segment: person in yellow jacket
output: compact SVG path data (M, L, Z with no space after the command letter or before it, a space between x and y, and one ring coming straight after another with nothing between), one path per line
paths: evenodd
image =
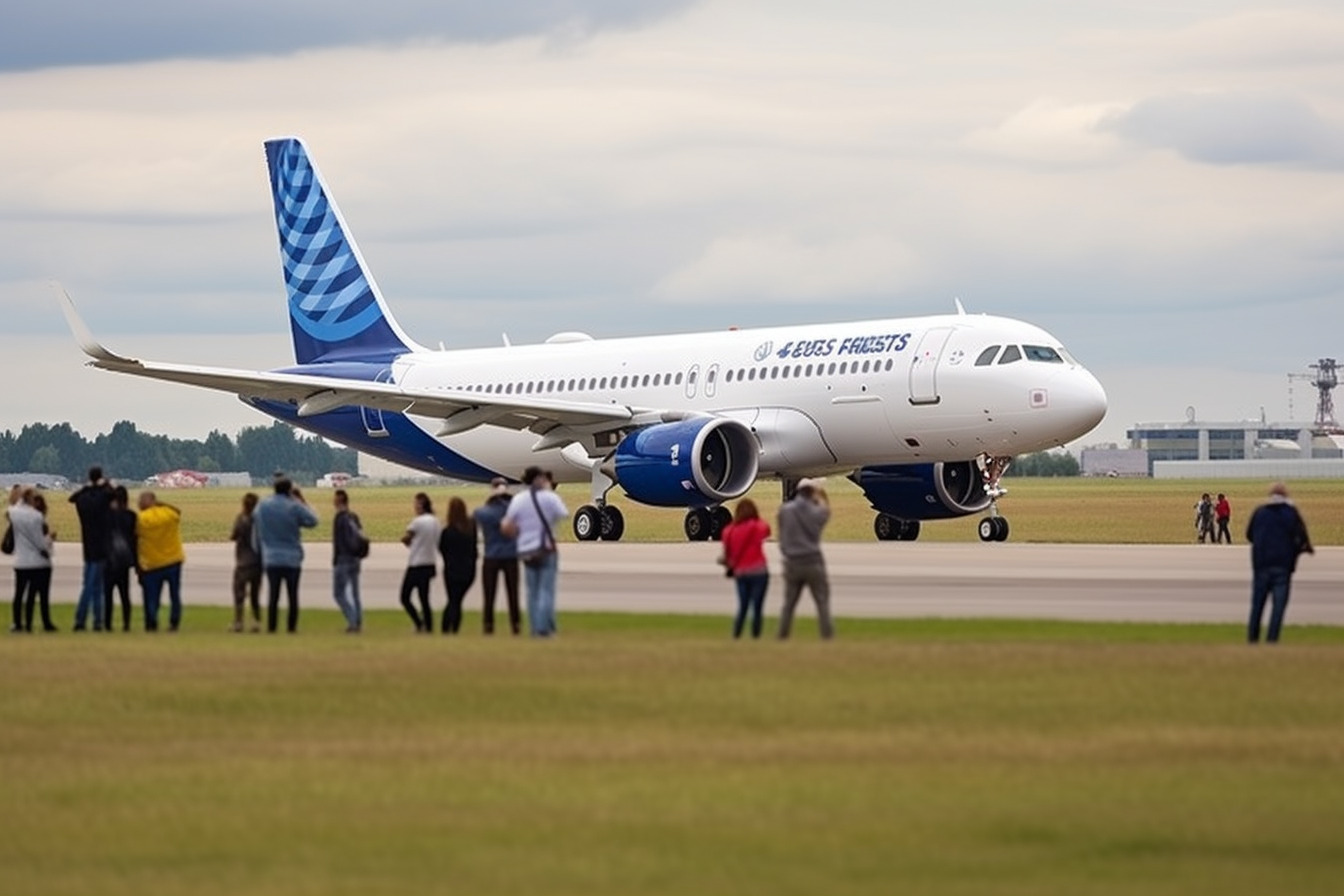
M180 530L181 513L176 507L159 501L154 492L146 491L139 495L139 510L136 527L137 541L137 570L143 591L145 627L147 631L156 631L158 627L158 613L162 588L167 583L170 606L169 631L178 631L182 618L181 587L181 570L185 557Z

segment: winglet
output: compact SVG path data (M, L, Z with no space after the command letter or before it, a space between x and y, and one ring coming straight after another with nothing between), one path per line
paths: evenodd
M965 308L959 298L954 298L955 305L957 312L959 316L965 316L966 314Z
M78 313L72 299L60 283L51 280L50 286L56 294L58 302L74 337L84 352L100 364L137 366L141 363L137 360L117 355L98 342Z

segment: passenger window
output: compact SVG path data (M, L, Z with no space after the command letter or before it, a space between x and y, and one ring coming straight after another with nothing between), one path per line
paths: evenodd
M1064 363L1062 356L1052 348L1043 346L1024 345L1023 350L1026 358L1031 361L1035 361L1053 363Z
M836 371L836 364L832 361L828 366L827 371L827 375L834 375Z
M653 386L661 386L661 374L655 374L653 378Z
M977 358L975 362L975 366L988 366L992 364L1000 349L999 345L993 345L983 350Z
M698 369L693 368L688 375L688 384L693 384L696 382L697 378Z
M862 372L865 374L869 373L870 369L870 361L864 361L862 365Z
M887 359L885 363L885 370L889 372L893 369L893 363L894 363L892 359Z
M682 381L682 375L679 371L675 377L675 385L681 385Z
M813 375L813 364L807 364L805 370L805 376L810 377Z
M790 374L790 368L785 364L782 369L781 378L787 379Z
M1005 349L998 363L1001 365L1012 363L1021 359L1022 355L1020 349L1014 345L1008 345Z
M648 387L650 384L650 376L646 374L643 376L642 383L642 387Z

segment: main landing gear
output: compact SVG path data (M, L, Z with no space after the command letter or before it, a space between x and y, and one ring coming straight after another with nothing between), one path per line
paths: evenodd
M719 540L723 530L732 520L732 513L725 507L720 505L711 507L692 508L687 513L684 520L684 531L689 541Z
M573 518L572 526L575 537L580 541L594 541L600 539L606 541L619 541L624 532L625 524L622 512L616 506L603 503L601 506L584 505L577 510Z
M1005 542L1009 535L1009 525L1007 519L999 515L996 501L1008 491L1000 485L1000 479L1011 463L1013 457L982 455L978 460L984 486L984 490L989 499L988 515L978 523L978 534L981 542Z
M572 522L572 528L576 539L580 541L619 541L624 534L625 524L623 514L616 506L607 504L605 496L616 483L598 467L594 466L591 488L592 503L583 505L575 512Z
M874 533L879 541L915 541L920 534L921 524L919 520L904 520L885 513L879 513L874 520Z

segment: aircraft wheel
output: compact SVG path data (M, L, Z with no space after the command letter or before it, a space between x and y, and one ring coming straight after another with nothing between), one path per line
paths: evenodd
M921 529L921 522L918 520L904 520L902 524L897 536L898 540L905 541L915 541L919 536Z
M998 540L996 537L999 530L997 523L999 518L989 517L985 517L978 523L978 533L979 537L982 542L989 542Z
M874 520L874 534L879 541L885 541L898 540L902 534L902 521L886 513L878 513Z
M624 533L625 523L622 512L616 507L612 505L607 505L601 509L600 538L605 541L619 541Z
M711 538L713 526L713 516L707 508L693 508L687 512L684 522L684 531L689 541L706 541Z
M1008 539L1009 533L1009 524L1007 518L999 517L995 519L998 530L994 540L1000 542L1004 542Z
M578 541L593 541L599 538L602 528L602 515L598 509L591 505L583 505L575 513L572 524L573 533Z
M720 540L724 529L732 522L732 513L728 508L721 505L712 509L711 513L713 522L710 536L712 540Z

